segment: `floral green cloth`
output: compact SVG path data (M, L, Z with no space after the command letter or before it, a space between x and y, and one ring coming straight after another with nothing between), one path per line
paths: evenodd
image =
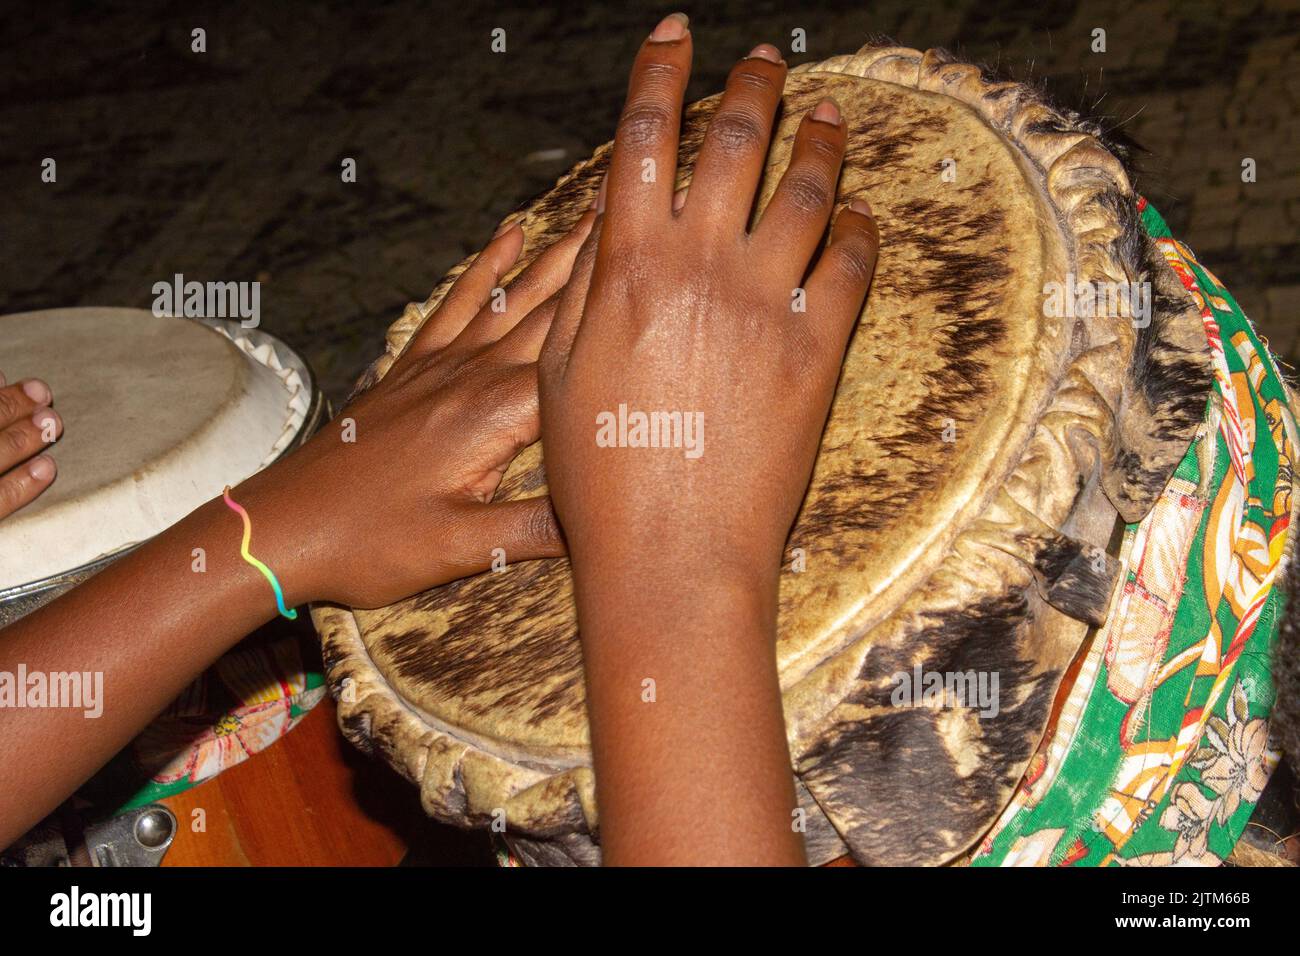
M227 653L193 683L127 747L79 790L67 805L83 823L108 817L183 792L246 760L287 734L323 697L327 690L314 653L314 641L308 633L268 630L252 636ZM69 866L69 834L65 833L63 811L54 813L8 848L0 847L0 866Z
M196 786L268 747L291 730L327 693L318 664L304 654L305 638L296 633L253 636L227 653L197 680L78 794L93 804L119 812L156 801Z
M1126 529L1122 549L1126 577L1106 625L1095 634L1070 694L1012 801L973 858L972 865L1216 865L1226 858L1242 833L1279 756L1269 742L1268 719L1275 694L1269 667L1284 598L1278 585L1288 541L1296 428L1287 390L1268 349L1222 284L1176 239L1153 207L1138 201L1143 224L1200 309L1213 357L1214 385L1202 428L1150 515Z

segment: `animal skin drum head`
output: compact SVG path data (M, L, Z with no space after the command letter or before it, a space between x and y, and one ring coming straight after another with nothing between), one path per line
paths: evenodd
M0 522L0 592L42 582L152 537L206 501L264 467L294 440L303 424L311 398L311 383L265 343L257 344L236 324L202 322L122 308L69 308L0 316L3 366L13 378L38 377L49 383L66 430L49 451L59 465L56 481L34 502Z
M812 863L850 852L863 864L939 864L957 857L985 832L1005 805L1043 733L1058 686L1089 630L1106 619L1119 565L1105 552L1118 520L1134 521L1148 511L1200 424L1210 381L1207 344L1197 311L1138 225L1127 171L1088 120L1056 111L1024 85L997 81L939 51L869 48L791 71L760 197L760 211L776 186L800 118L827 94L839 101L850 131L839 197L869 196L883 238L874 283L849 350L807 496L790 536L780 588L778 655L787 729ZM512 846L529 862L598 862L599 821L590 762L582 667L568 563L557 559L521 562L370 611L324 606L313 609L344 732L363 748L379 752L419 786L428 813L461 826L485 826L504 811ZM525 209L522 266L569 228L590 204L610 157L608 144ZM997 675L996 713L946 706L897 706L898 674ZM1044 304L1049 286L1068 283L1150 284L1155 304L1150 316L1134 314L1128 301L1108 316L1062 315ZM466 264L461 264L390 329L388 347L362 384L382 375ZM534 444L506 472L499 500L546 493L542 448ZM693 161L719 96L687 109L678 186L688 185Z

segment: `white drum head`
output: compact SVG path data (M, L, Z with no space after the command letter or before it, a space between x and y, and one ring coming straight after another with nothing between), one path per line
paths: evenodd
M65 433L49 451L59 465L57 479L36 501L0 522L0 592L67 572L154 536L206 501L266 466L298 436L312 399L310 383L263 341L254 342L236 325L157 316L145 310L114 308L69 308L0 316L0 366L9 382L36 376L50 384Z

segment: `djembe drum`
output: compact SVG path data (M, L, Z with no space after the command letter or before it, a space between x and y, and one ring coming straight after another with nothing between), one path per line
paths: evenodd
M1126 169L1093 122L1054 109L1026 85L998 81L938 51L871 48L791 70L759 204L770 198L800 117L827 94L839 101L850 130L840 194L869 196L883 237L874 284L851 343L806 500L793 528L780 589L778 657L790 749L809 857L816 864L849 852L861 863L941 864L969 850L1004 811L1044 735L1056 696L1091 630L1107 621L1120 575L1119 529L1149 514L1201 427L1213 376L1210 346L1198 307L1142 225ZM416 782L427 814L468 828L502 824L513 852L529 863L598 863L599 826L569 566L559 559L525 562L444 586L378 611L321 606L313 610L344 734ZM611 154L607 144L524 210L524 264L569 227L591 203ZM996 676L996 708L951 707L952 682L934 701L918 687L910 706L899 706L898 688L931 675ZM390 328L386 351L367 375L381 376L462 269L464 262ZM513 463L500 486L500 500L546 493L542 449L534 444ZM718 96L687 109L677 186L685 185ZM1057 309L1048 291L1090 289ZM1102 292L1146 289L1150 308L1137 296Z

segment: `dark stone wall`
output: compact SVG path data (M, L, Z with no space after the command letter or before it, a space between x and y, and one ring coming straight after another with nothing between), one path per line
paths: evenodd
M305 352L336 402L381 344L383 330L409 300L424 298L442 271L484 242L499 219L612 134L632 53L666 8L641 2L544 6L527 3L265 3L188 8L185 4L146 2L120 6L48 3L7 9L0 47L0 312L76 304L151 305L151 284L179 272L198 280L261 280L263 324ZM1063 100L1107 113L1147 149L1139 185L1183 237L1231 288L1280 353L1293 361L1300 350L1300 171L1297 167L1300 94L1300 9L1295 2L1231 3L1113 0L1048 3L892 0L826 5L726 0L690 8L697 53L692 98L717 91L732 63L760 40L788 49L793 28L807 32L808 53L788 56L792 63L851 51L875 33L921 48L938 44L1044 83ZM58 160L58 183L39 181L42 158ZM357 183L339 181L343 157L358 161ZM1239 180L1243 156L1257 160L1258 182ZM190 52L190 30L207 31L207 53ZM490 32L506 29L507 53L489 52ZM1107 53L1089 49L1095 27L1107 32Z

